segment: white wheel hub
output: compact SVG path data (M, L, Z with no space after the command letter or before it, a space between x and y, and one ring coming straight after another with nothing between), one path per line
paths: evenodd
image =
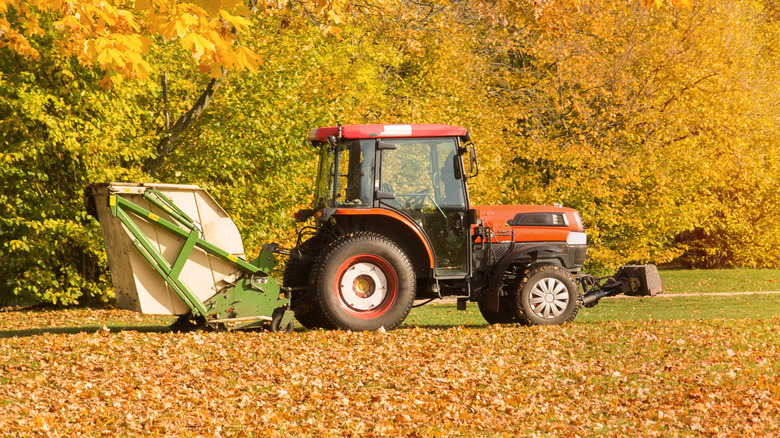
M535 314L544 318L553 318L557 317L563 313L569 304L569 294L565 284L559 280L554 278L544 278L536 283L532 288L529 295L529 302Z
M340 282L340 294L344 302L350 307L356 310L363 311L371 310L381 304L387 295L388 287L387 277L379 267L371 263L360 262L353 265L346 270L343 275Z

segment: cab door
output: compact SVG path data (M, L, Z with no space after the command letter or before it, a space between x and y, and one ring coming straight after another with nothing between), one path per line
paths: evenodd
M465 278L469 272L469 243L466 202L466 189L457 151L457 142L455 138L428 138L424 139L392 139L395 148L383 149L381 155L381 168L379 173L380 187L384 199L379 201L382 206L400 211L416 221L428 236L435 253L436 262L435 266L437 278Z

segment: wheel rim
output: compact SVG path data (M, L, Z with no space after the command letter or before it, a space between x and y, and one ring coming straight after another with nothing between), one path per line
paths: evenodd
M387 261L379 257L371 255L360 255L349 259L341 265L335 278L334 290L340 305L348 313L356 317L365 319L374 318L383 314L391 307L397 296L397 287L398 281L395 272Z
M529 303L532 310L537 316L547 319L555 318L561 315L565 311L569 304L570 299L568 290L564 282L554 278L544 278L535 284L532 288L529 294Z

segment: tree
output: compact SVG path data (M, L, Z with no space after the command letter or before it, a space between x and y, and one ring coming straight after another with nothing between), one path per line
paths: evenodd
M87 183L97 181L149 181L143 170L153 172L175 149L173 143L197 118L192 115L203 111L207 102L200 98L192 108L186 104L203 80L197 73L209 75L205 95L212 96L227 69L238 73L255 69L261 59L238 40L243 29L251 23L242 16L251 10L236 1L188 2L136 2L132 8L126 2L88 1L5 1L0 4L0 106L0 185L3 189L0 198L0 256L4 260L0 272L0 304L30 301L69 304L91 299L105 302L111 295L98 225L84 213L81 190ZM184 98L171 106L190 113L172 132L160 130L159 97L162 93L156 77L157 65L149 60L165 60L167 67L183 81L173 87L174 95ZM327 14L338 19L338 4L317 0L313 14ZM286 10L255 3L251 7L272 16Z
M609 267L628 261L669 261L677 256L695 257L690 248L708 246L710 260L723 264L773 265L780 261L775 251L761 253L761 261L745 257L761 235L767 243L775 233L765 225L751 229L734 221L735 217L773 217L777 209L767 178L768 163L777 158L777 105L771 97L777 85L776 60L767 55L767 45L771 45L765 16L757 1L730 2L729 6L704 1L687 8L648 8L624 2L581 3L569 9L567 25L552 30L529 25L526 18L507 18L509 24L489 31L508 33L509 42L490 47L498 72L491 76L505 118L505 139L514 157L503 178L511 183L502 202L561 203L580 208L591 235L590 263ZM710 245L694 237L715 234L734 243ZM753 187L758 197L745 199L739 188ZM716 218L731 217L728 224Z
M107 87L121 82L123 78L148 78L154 67L144 58L156 44L151 38L160 37L169 40L178 40L181 47L191 52L194 60L203 71L209 72L213 78L222 77L222 68L230 70L256 70L259 60L253 52L237 44L240 30L250 24L243 16L249 14L249 9L238 0L217 0L205 2L168 2L160 0L139 0L129 7L130 3L92 0L73 1L59 0L7 0L0 4L0 30L3 36L0 48L34 59L41 59L40 47L36 47L36 40L45 35L52 38L52 48L62 55L75 57L81 65L97 67L104 72L102 86Z
M0 3L0 248L0 301L25 300L63 304L110 299L109 283L98 225L84 213L81 190L88 182L126 180L195 183L208 188L237 222L250 255L265 241L293 244L295 225L290 214L308 203L316 162L304 135L310 127L343 123L453 123L471 129L481 155L482 175L469 183L474 203L560 203L580 209L590 234L590 268L606 268L628 261L681 259L689 265L780 265L780 235L772 221L777 216L778 108L778 14L767 0L740 0L729 4L640 1L434 1L384 0L380 2L296 1L279 6L268 2L165 3L129 4L114 2L14 2ZM205 43L214 32L225 44ZM169 80L166 88L158 79L163 72Z

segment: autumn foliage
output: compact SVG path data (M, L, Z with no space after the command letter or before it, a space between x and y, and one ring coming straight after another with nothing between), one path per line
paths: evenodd
M290 244L296 228L291 213L309 203L316 164L304 137L309 128L338 123L450 123L469 127L480 151L482 173L469 186L475 203L560 203L580 210L590 235L590 269L606 270L629 261L675 262L687 266L778 266L780 259L778 165L780 161L778 112L780 13L770 0L707 1L409 1L353 2L332 0L290 1L1 1L0 6L0 268L0 304L31 300L62 304L110 300L111 293L98 225L85 214L80 191L93 181L158 181L199 184L209 189L237 221L250 253L269 240ZM207 108L175 139L165 120L188 114L209 86L213 92Z
M780 399L777 320L633 321L570 325L563 327L465 327L444 329L428 327L364 333L310 331L281 336L265 332L172 333L145 326L141 316L127 311L66 311L5 313L0 321L0 335L9 336L0 343L0 429L12 436L136 435L219 436L498 436L726 436L773 436L780 432ZM104 328L78 328L86 324Z

